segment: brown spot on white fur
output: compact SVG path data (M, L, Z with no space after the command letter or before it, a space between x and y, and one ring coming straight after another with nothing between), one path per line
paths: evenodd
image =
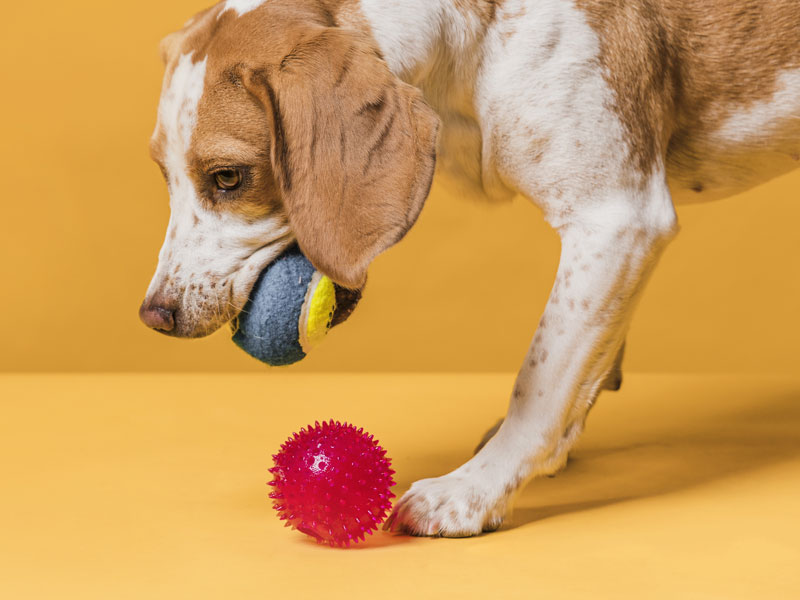
M481 22L483 26L486 26L496 18L497 10L503 4L503 0L454 0L455 7L463 12L475 15Z

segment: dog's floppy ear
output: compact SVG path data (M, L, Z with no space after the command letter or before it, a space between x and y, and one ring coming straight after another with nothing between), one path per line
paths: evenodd
M287 215L301 250L316 268L344 287L355 289L364 284L368 265L375 256L399 240L414 223L428 193L433 175L438 117L423 100L419 91L396 78L367 41L351 31L319 26L309 30L277 64L251 69L243 76L244 85L263 103L272 127L271 162Z

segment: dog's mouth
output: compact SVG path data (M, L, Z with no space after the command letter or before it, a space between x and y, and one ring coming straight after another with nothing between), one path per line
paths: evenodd
M205 337L215 332L227 323L234 333L238 330L240 316L250 300L256 280L287 250L287 243L271 243L258 248L235 272L210 284L192 284L181 292L182 299L181 306L176 306L173 313L174 327L168 330L156 329L161 333L172 337L189 338ZM334 283L335 307L330 323L330 328L342 323L351 315L361 298L362 290L351 290ZM195 295L187 294L188 291L201 292Z
M167 329L155 328L158 332L171 337L184 338L199 338L208 336L223 327L227 323L235 322L248 300L260 272L267 268L285 249L290 242L286 235L259 247L254 251L234 269L206 280L184 282L182 286L171 292L174 299L169 307L172 314L173 326Z

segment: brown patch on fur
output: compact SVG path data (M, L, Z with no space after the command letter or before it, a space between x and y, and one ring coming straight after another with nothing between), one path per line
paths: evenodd
M795 0L718 0L712 3L688 0L576 0L577 6L586 13L590 24L598 33L601 47L600 59L605 77L616 96L615 109L628 133L631 144L631 161L641 172L648 173L657 157L666 155L669 163L682 170L690 170L703 152L697 145L704 133L716 130L730 114L771 97L776 91L776 77L779 72L800 66L800 11Z
M209 209L237 214L249 221L254 221L272 214L281 208L269 153L270 140L268 120L238 79L229 70L224 72L218 68L213 59L209 59L206 78L207 87L198 105L198 118L193 136L190 157L190 172L197 190ZM219 190L216 185L213 172L227 167L240 169L243 174L243 183L240 189L229 191Z
M479 495L473 494L470 498L468 502L468 516L470 517L476 514L483 507L483 503Z
M222 19L216 19L223 9L223 2L195 14L181 29L166 36L160 42L159 50L161 57L167 68L167 84L180 55L195 50L194 61L202 58L197 51L203 50L213 35Z

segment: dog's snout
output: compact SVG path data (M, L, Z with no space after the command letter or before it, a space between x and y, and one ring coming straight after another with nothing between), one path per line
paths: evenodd
M174 310L151 300L145 299L139 310L139 316L143 323L153 329L166 332L172 331L175 325Z

